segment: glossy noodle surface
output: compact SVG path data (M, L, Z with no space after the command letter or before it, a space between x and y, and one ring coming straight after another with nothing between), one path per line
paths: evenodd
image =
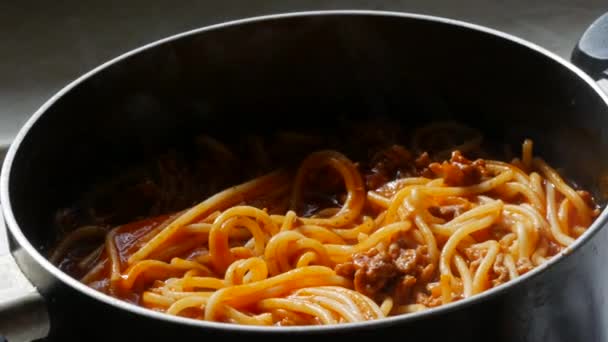
M194 319L252 325L316 325L363 321L426 310L473 296L515 279L560 253L584 233L600 211L589 193L575 187L533 151L533 140L522 141L518 151L493 154L485 152L481 133L454 123L442 123L420 128L406 140L395 140L388 130L366 135L351 134L350 148L339 148L340 144L324 144L319 136L279 131L273 144L260 137L248 137L244 153L204 134L195 140L202 152L194 163L181 163L179 158L170 154L152 162L145 173L135 173L92 190L86 198L56 214L61 236L50 257L58 266L94 289L150 309ZM283 162L279 156L291 155L290 162Z

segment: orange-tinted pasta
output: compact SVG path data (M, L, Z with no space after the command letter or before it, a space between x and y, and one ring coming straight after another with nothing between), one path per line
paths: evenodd
M436 159L423 153L415 157L402 146L392 146L381 152L382 160L367 170L339 150L318 150L307 155L294 170L277 170L223 190L187 208L151 218L108 228L87 225L68 233L54 250L50 259L94 289L157 311L203 320L253 325L294 325L333 324L379 319L388 316L409 314L473 296L512 280L543 263L574 242L592 222L599 211L587 192L574 190L548 163L533 155L531 139L523 142L521 158L507 162L490 159L470 160L462 156L478 145L480 137L475 135L445 158ZM206 138L201 140L228 161L237 158L230 150L216 141ZM79 253L73 252L88 239L101 242ZM389 163L401 165L398 173L385 171ZM428 129L419 131L419 137L427 133Z

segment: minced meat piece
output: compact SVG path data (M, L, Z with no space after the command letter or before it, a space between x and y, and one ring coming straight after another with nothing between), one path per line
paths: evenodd
M509 272L507 268L504 264L504 258L503 254L499 254L496 258L495 262L493 266L493 270L496 275L496 276L492 281L493 286L495 287L508 281L509 279Z
M338 275L349 278L353 278L357 269L352 261L349 261L344 263L338 264L335 267L335 271Z
M397 302L405 302L410 297L412 292L412 288L416 285L417 281L416 277L409 275L405 275L397 284L395 290L394 296Z
M443 177L446 185L451 186L467 186L477 184L481 181L482 177L487 175L488 171L485 167L485 161L482 159L471 161L466 158L458 151L453 151L450 161L445 161L442 163L433 163L429 165L429 168L436 176Z
M392 145L390 147L380 151L373 157L369 173L365 177L367 189L377 189L388 182L401 177L417 175L414 163L415 163L413 156L407 149L399 145Z
M418 257L416 250L412 249L403 249L399 248L396 244L392 244L389 248L389 253L393 259L395 265L399 271L406 274L415 271L415 269ZM390 248L391 247L396 247L394 248Z
M425 283L433 277L435 270L428 257L428 249L425 245L414 246L404 237L390 244L387 249L380 246L372 248L365 252L355 254L350 261L336 265L335 270L337 274L354 280L354 286L356 290L374 299L381 299L385 295L391 295L400 303L407 302L414 294L413 288L421 278Z
M468 210L470 206L463 204L455 204L453 205L444 206L436 207L429 207L429 211L433 216L441 218L446 221L450 221L463 213Z
M428 153L427 152L423 152L415 161L415 165L418 170L423 170L428 167L431 163L432 162L430 157Z
M427 307L436 307L442 304L442 298L439 296L435 297L421 292L417 292L415 298L416 305L417 304L421 304Z
M386 284L398 275L398 270L392 259L388 254L379 251L375 248L373 248L364 253L360 253L354 256L353 263L356 269L354 277L354 285L356 290L369 296L374 297L376 293L384 288Z
M429 178L434 178L435 176L434 172L428 166L432 164L432 160L427 152L423 152L415 161L415 165L418 173L418 176Z

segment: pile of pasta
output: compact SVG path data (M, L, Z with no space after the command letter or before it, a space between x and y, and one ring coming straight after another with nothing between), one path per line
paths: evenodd
M587 193L575 190L551 166L532 154L532 141L525 140L521 158L510 161L484 160L485 174L474 184L452 185L443 177L405 176L392 180L374 189L367 189L364 175L357 164L337 150L323 150L312 153L302 161L295 173L279 170L226 189L183 211L107 229L95 226L84 226L69 234L55 250L51 260L60 265L70 254L71 249L85 239L104 239L98 248L78 258L75 266L82 282L109 295L161 312L202 320L252 325L308 325L356 322L412 313L471 297L512 280L542 264L574 242L589 226L598 212ZM312 174L321 179L328 170L339 177L343 192L325 207L315 207L314 213L302 212Z

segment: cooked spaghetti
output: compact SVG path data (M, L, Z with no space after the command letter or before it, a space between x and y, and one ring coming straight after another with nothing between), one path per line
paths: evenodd
M411 150L396 144L378 150L367 160L353 160L340 150L322 149L307 154L293 170L280 168L218 192L190 206L163 214L159 208L179 207L180 200L163 197L153 204L157 216L115 225L102 224L100 218L67 233L53 251L51 260L86 284L109 295L161 312L202 320L253 325L316 325L363 321L416 312L471 297L521 276L563 251L589 227L600 211L588 192L575 189L541 158L534 156L531 139L523 142L521 157L506 162L488 158L471 160L464 156L480 146L479 136L468 137L467 142L429 154L424 151L422 129ZM228 160L234 157L229 149L216 140L206 142ZM172 189L189 187L173 180Z

